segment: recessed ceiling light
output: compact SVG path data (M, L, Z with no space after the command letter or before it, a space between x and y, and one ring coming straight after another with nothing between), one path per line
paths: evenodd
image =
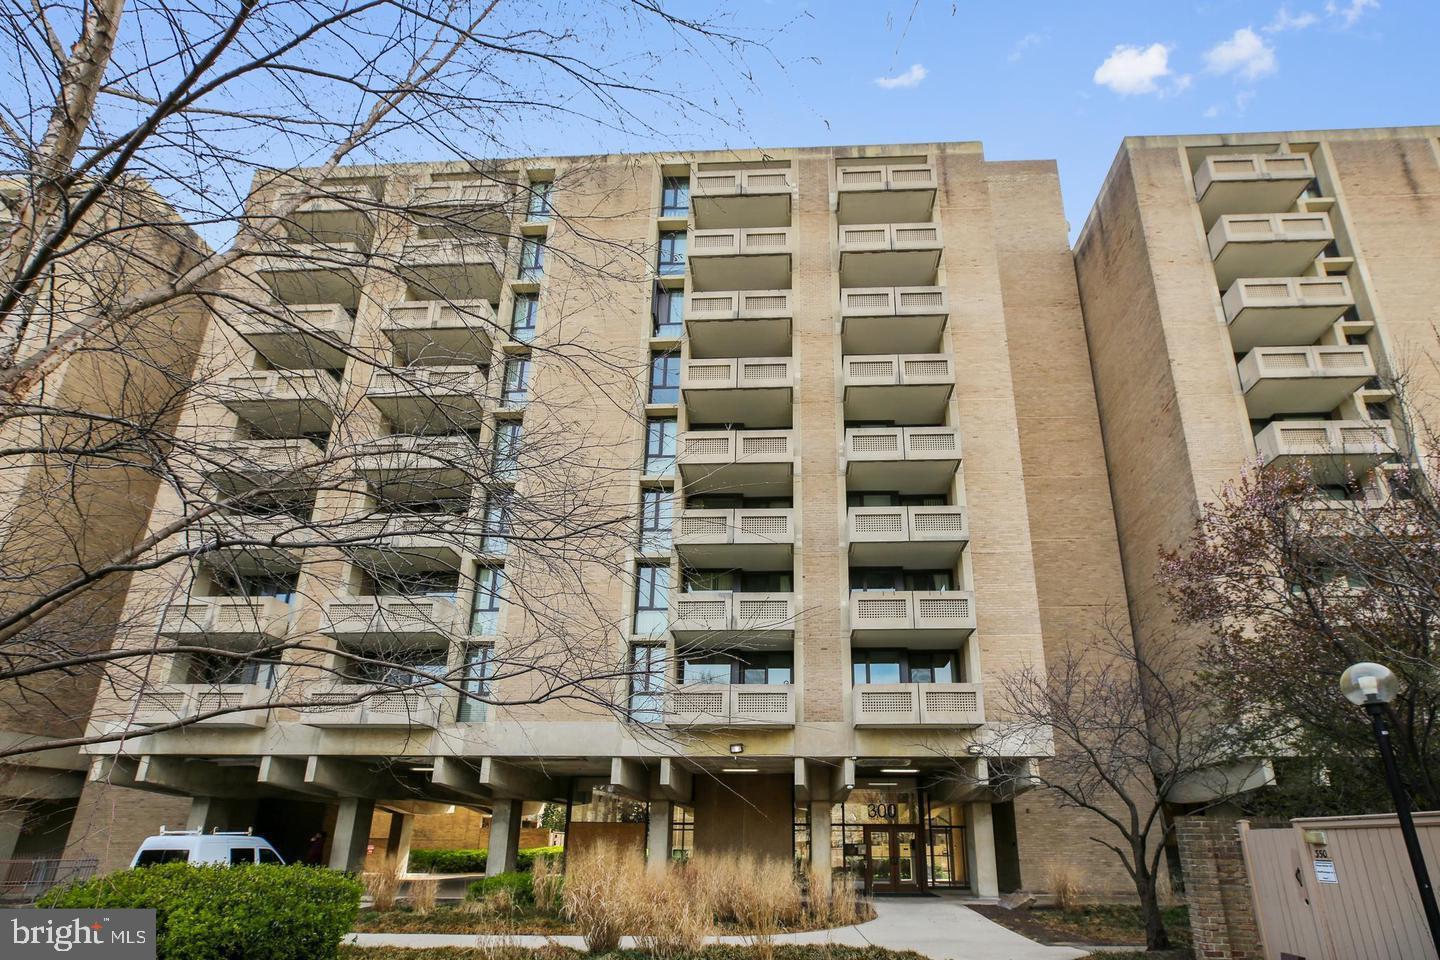
M758 768L722 768L722 773L731 774L750 774L759 772Z
M911 768L882 768L881 772L887 774L895 774L910 775L920 773L919 769Z

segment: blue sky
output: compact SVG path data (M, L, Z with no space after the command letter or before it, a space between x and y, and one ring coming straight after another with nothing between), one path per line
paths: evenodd
M1078 230L1122 138L1127 135L1440 123L1440 0L1203 0L1199 2L1100 0L985 2L974 0L877 0L840 3L740 0L739 21L760 28L799 17L770 45L778 65L750 56L759 90L738 91L745 126L738 132L677 118L677 147L770 146L927 140L982 140L991 159L1057 159L1072 230Z

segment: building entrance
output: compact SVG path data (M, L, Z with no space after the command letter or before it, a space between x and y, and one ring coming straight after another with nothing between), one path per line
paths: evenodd
M864 828L866 886L876 893L895 893L916 892L920 890L924 873L923 848L917 827L912 826L871 825Z

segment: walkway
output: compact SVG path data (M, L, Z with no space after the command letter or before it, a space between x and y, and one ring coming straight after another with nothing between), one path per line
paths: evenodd
M988 920L952 897L902 899L875 900L876 918L864 924L829 930L780 935L775 939L782 943L874 945L897 950L913 950L933 960L1069 960L1086 955L1086 950L1041 945ZM437 947L442 946L493 946L501 944L539 946L551 941L583 950L583 942L578 936L409 934L405 933L351 934L347 942L362 946ZM730 936L711 939L729 943L744 943L743 938Z

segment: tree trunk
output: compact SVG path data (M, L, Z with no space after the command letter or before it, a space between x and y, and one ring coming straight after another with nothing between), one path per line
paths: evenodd
M1145 926L1146 948L1151 951L1171 949L1172 944L1164 926L1156 886L1156 877L1142 865L1135 873L1135 882Z

